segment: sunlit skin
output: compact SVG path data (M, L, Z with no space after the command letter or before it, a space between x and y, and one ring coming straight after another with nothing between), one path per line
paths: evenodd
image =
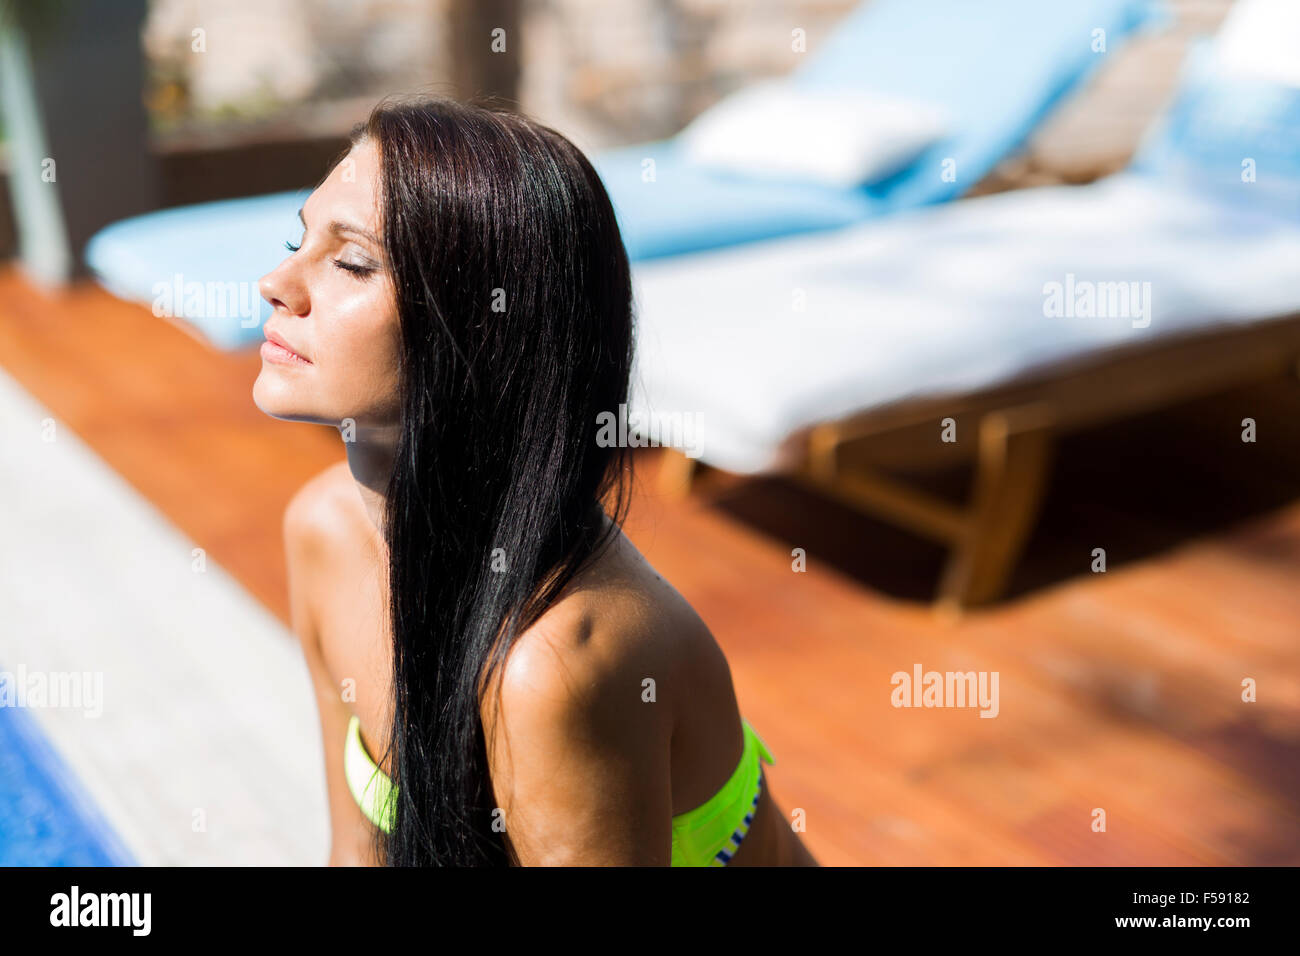
M400 343L393 285L384 264L375 187L378 177L378 156L374 146L364 144L352 150L304 204L300 215L305 228L295 250L273 271L259 281L260 293L275 309L264 327L268 338L280 338L307 363L286 363L265 359L253 390L254 401L263 412L278 418L346 426L354 440L344 444L372 518L378 519L383 478L390 469L398 415L396 372Z
M726 660L706 625L620 531L613 544L518 640L499 683L485 694L480 709L488 739L492 781L511 844L524 865L668 865L670 858L670 818L706 802L732 774L743 752L739 713ZM343 775L343 745L349 718L357 715L368 750L377 756L385 751L391 684L384 542L379 530L398 417L396 372L399 338L394 290L379 241L378 151L363 140L306 201L302 212L305 228L299 247L259 283L262 294L274 308L266 330L308 361L297 361L268 348L252 394L259 409L279 419L332 424L355 423L354 440L343 443L347 459L316 476L295 496L284 516L292 621L312 675L323 736L331 830L330 865L371 865L371 825L354 802ZM769 777L753 825L731 865L816 865L775 799ZM643 680L655 679L657 702L642 701Z

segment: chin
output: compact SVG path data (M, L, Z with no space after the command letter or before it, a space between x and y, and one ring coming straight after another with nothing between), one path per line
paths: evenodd
M253 386L252 397L255 405L265 414L271 417L288 421L295 421L310 417L304 407L299 391L273 368L264 366Z

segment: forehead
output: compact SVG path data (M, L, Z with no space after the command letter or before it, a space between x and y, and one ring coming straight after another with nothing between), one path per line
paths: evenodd
M379 152L371 141L366 140L355 145L304 203L304 216L309 223L322 219L341 220L353 223L373 233L378 233L378 216L377 189L379 174Z

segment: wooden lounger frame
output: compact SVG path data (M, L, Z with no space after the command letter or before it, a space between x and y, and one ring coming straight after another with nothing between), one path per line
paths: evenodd
M950 553L938 590L937 608L950 613L995 600L1002 593L1034 523L1049 474L1053 440L1064 433L1287 375L1300 375L1300 314L1284 318L1112 350L1100 357L1053 368L1050 375L965 395L903 403L812 428L795 439L798 463L791 476L847 504L949 545ZM925 493L880 472L881 463L925 465L966 460L974 463L974 482L969 501L962 506ZM659 478L659 491L672 497L688 493L700 462L670 449ZM943 419L955 422L956 442L940 440Z

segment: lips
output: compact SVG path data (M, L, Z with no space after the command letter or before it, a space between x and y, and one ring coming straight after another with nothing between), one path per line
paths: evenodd
M310 360L304 356L301 352L279 333L275 330L268 327L263 329L267 340L287 352L293 357L303 362L310 364Z

